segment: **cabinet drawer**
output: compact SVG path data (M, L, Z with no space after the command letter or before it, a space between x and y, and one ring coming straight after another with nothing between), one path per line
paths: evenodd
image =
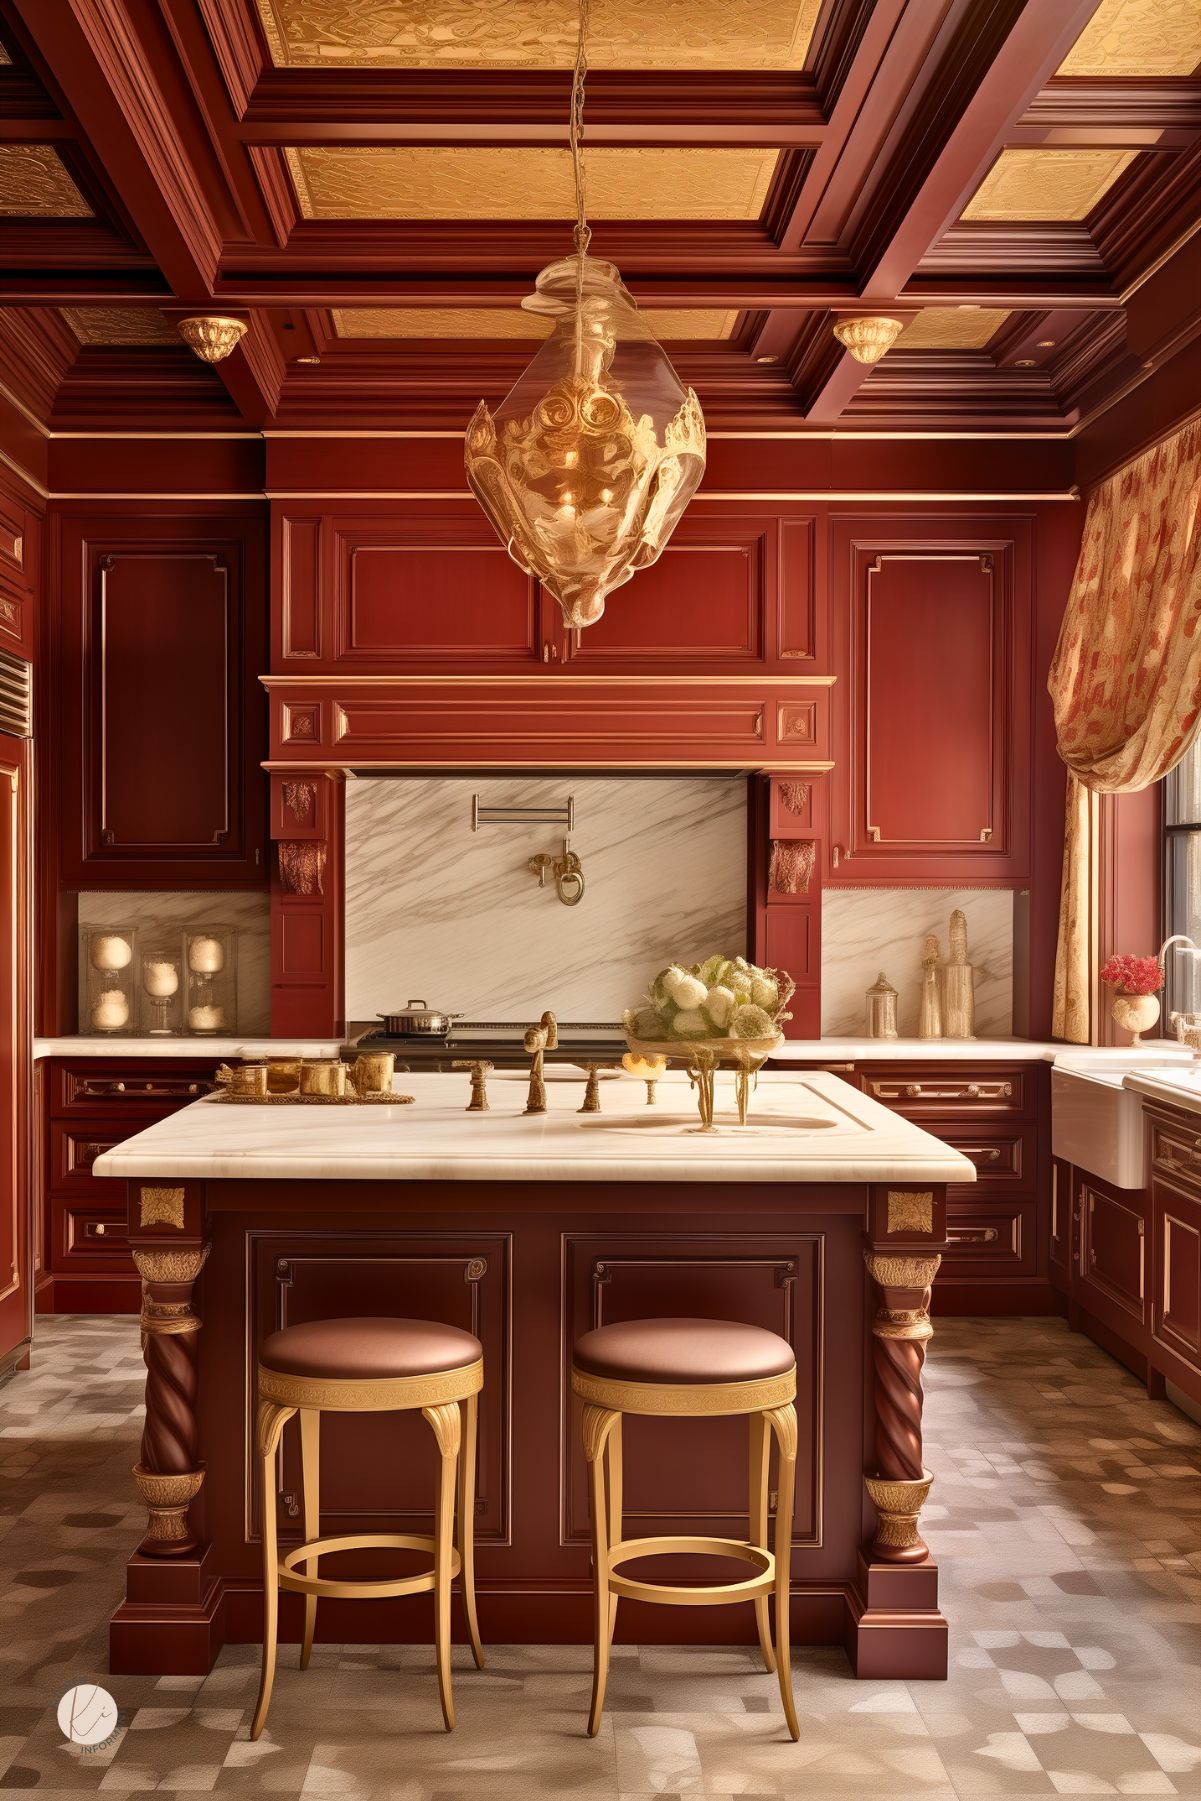
M1153 1118L1151 1126L1151 1155L1154 1174L1166 1176L1189 1191L1201 1196L1201 1132L1184 1124L1166 1123Z
M1007 1190L1034 1184L1036 1166L1036 1134L1033 1125L1023 1125L1006 1128L987 1126L974 1130L960 1120L952 1121L929 1120L923 1117L923 1127L968 1158L977 1170L977 1182L969 1188L951 1190L967 1197L992 1188Z
M92 1167L99 1156L125 1140L147 1123L139 1118L120 1125L109 1121L97 1122L95 1126L64 1124L56 1121L51 1124L50 1180L52 1192L68 1195L89 1191L96 1195L122 1197L123 1182L121 1178L105 1178L92 1175Z
M150 1072L134 1063L127 1065L115 1061L103 1070L60 1064L52 1094L53 1111L59 1113L102 1111L111 1115L115 1108L134 1110L148 1106L161 1109L164 1103L183 1105L213 1090L214 1062L198 1066L186 1065L181 1069L164 1072Z
M918 1066L910 1070L894 1070L884 1075L868 1069L865 1073L866 1092L873 1098L907 1116L924 1119L935 1113L961 1118L993 1114L1016 1114L1026 1112L1032 1093L1024 1070L940 1072Z
M947 1244L939 1274L956 1280L974 1278L990 1280L1003 1276L1035 1275L1036 1265L1036 1203L1032 1200L947 1201Z
M136 1271L130 1249L126 1211L67 1202L56 1206L57 1218L55 1267L57 1271L85 1268L132 1274Z

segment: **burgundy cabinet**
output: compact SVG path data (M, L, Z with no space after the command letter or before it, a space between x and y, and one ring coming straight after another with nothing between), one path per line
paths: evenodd
M38 583L38 566L41 549L41 519L10 491L0 486L0 645L29 657L33 657L35 628L34 599Z
M277 502L273 522L273 670L309 674L355 669L380 675L560 672L565 668L584 674L812 673L827 668L824 530L814 516L786 517L742 507L690 509L657 562L610 595L601 621L583 631L567 631L558 603L513 561L474 502L446 503L432 514L427 503L365 504L353 513L305 510Z
M1089 1174L1077 1173L1078 1281L1073 1294L1080 1302L1104 1322L1132 1335L1135 1342L1141 1344L1147 1315L1146 1197L1142 1190L1119 1189Z
M938 520L875 521L836 520L834 528L835 664L842 678L835 689L836 766L832 782L831 879L836 882L1017 881L1029 877L1029 719L1031 684L1030 531L1028 520Z
M0 1147L0 1337L0 1376L27 1358L32 1325L33 1252L28 1201L31 1090L28 1048L30 1029L28 967L33 954L28 903L30 818L27 799L30 759L28 742L0 733Z
M67 886L239 886L265 882L266 782L259 765L265 752L265 699L257 679L265 663L265 601L261 535L255 520L191 517L64 521L63 578L59 621L62 877Z

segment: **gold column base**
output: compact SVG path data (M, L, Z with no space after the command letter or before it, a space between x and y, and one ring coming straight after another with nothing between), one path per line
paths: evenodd
M199 1492L204 1480L204 1472L157 1473L139 1464L133 1467L133 1476L140 1495L148 1510L148 1528L139 1549L144 1555L155 1556L183 1555L195 1548L199 1541L190 1529L187 1518L189 1505Z
M918 1562L928 1557L929 1551L918 1531L918 1519L935 1478L925 1471L921 1480L901 1480L864 1476L865 1486L878 1514L876 1533L869 1547L870 1554L881 1561L896 1563Z

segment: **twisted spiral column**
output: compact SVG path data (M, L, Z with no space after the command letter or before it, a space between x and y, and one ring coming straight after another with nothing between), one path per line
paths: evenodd
M196 1549L198 1541L188 1525L187 1510L203 1483L203 1471L199 1466L199 1432L197 1416L199 1318L192 1309L192 1288L208 1256L208 1246L134 1251L135 1262L143 1281L142 1332L147 1375L146 1414L139 1461L133 1476L149 1512L148 1530L138 1550L146 1556L179 1556Z
M915 1562L929 1556L916 1524L932 1481L922 1462L922 1376L926 1345L933 1333L929 1312L932 1281L941 1261L938 1255L898 1255L867 1250L864 1258L877 1290L878 1304L872 1323L873 1340L876 1473L864 1479L879 1518L870 1550L872 1556L888 1562Z

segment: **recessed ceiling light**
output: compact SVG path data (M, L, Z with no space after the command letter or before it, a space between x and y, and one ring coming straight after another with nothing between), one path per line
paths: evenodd
M298 364L315 365L320 363L320 356L312 355L314 356L305 356L295 359Z
M1036 359L1025 358L1016 360L1015 366L1021 368L1037 367Z
M778 355L759 355L756 360L759 364L768 365L778 363L780 359Z
M1037 348L1048 348L1055 347L1057 340L1040 340L1037 344Z

